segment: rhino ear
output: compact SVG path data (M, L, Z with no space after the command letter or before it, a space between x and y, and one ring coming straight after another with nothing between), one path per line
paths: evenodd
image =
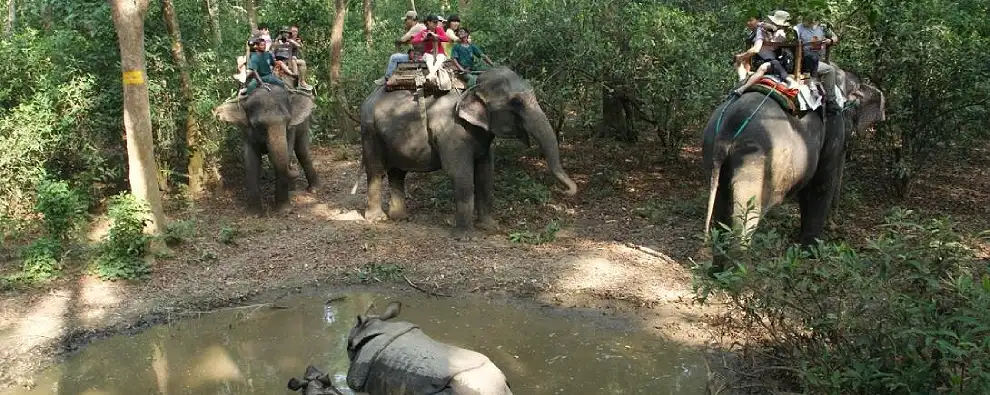
M358 327L363 326L363 325L365 322L366 321L364 317L360 315L359 314L356 318L357 323L356 326Z
M401 310L401 303L397 301L393 301L388 305L384 314L379 318L383 320L388 320L394 318L398 316Z

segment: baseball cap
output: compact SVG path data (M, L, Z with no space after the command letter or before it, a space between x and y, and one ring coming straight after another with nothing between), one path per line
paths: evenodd
M411 10L406 12L404 17L403 20L414 19L416 19L418 16L417 12L413 10Z

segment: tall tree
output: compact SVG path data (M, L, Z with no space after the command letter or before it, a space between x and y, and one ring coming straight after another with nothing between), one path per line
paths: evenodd
M252 31L256 30L258 25L257 18L257 14L255 6L255 0L244 0L244 7L246 11L249 24Z
M149 0L110 0L114 25L117 32L120 52L123 81L124 111L124 125L126 136L130 185L133 194L148 203L151 209L151 217L146 229L152 233L159 233L165 224L165 218L157 182L149 99L146 77L144 36L144 21L149 5Z
M341 59L343 43L343 30L346 19L347 7L348 5L346 0L334 0L335 13L334 22L331 35L331 57L330 78L331 86L336 86L340 81L340 77Z
M185 56L180 27L175 12L173 0L162 0L161 4L163 17L172 42L171 51L173 59L178 69L180 77L180 89L181 97L185 110L185 121L186 147L188 151L188 182L190 194L197 195L202 191L205 178L203 153L200 144L200 127L195 116L193 91L188 63Z
M372 4L371 0L363 0L363 21L364 33L367 47L370 48L373 42L372 35L374 21L373 20L372 8Z
M16 20L16 15L15 0L8 0L7 4L8 16L6 25L5 30L5 35L9 36L13 34Z
M220 22L219 17L219 8L218 4L220 0L204 0L204 5L208 14L211 32L212 44L215 49L219 49L222 44L222 39Z

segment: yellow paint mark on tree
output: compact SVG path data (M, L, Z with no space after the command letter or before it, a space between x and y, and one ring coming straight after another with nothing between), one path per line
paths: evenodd
M139 85L144 83L143 75L141 70L132 70L123 72L123 83L126 85Z

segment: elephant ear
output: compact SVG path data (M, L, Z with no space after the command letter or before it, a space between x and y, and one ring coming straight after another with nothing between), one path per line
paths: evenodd
M886 109L885 96L882 91L869 84L862 83L858 85L858 89L850 94L850 98L856 102L855 119L855 130L864 130L870 127L877 122L886 120Z
M315 103L314 98L308 94L300 93L293 93L289 96L291 112L290 126L295 126L304 122L312 113Z
M219 120L239 126L244 127L249 126L248 121L247 114L238 102L227 102L215 108L213 111L214 116Z
M476 90L471 90L464 94L458 103L457 108L457 113L459 117L471 124L481 128L487 131L489 130L489 115L487 106L483 95Z

